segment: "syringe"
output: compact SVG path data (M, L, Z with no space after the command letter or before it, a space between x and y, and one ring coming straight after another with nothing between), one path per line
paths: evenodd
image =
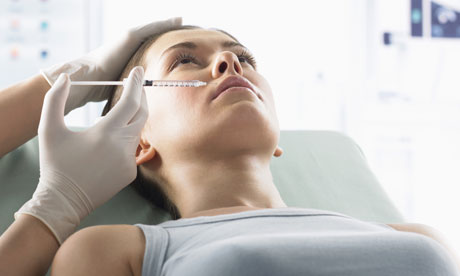
M197 80L186 81L176 80L144 80L143 86L164 87L198 87L207 85L208 83ZM71 81L71 85L125 85L128 79L126 78L122 81Z

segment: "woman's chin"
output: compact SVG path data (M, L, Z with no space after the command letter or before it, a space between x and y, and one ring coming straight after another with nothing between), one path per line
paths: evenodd
M228 105L225 108L225 110L221 110L215 117L216 120L220 121L220 124L225 124L230 127L237 129L242 129L246 126L257 127L258 125L262 125L266 124L269 119L269 115L267 111L264 106L258 103L246 100L241 100Z
M209 126L209 130L215 134L211 135L225 136L225 138L244 139L252 137L258 137L259 140L264 138L259 136L265 136L269 132L273 132L277 126L277 122L273 122L266 109L262 106L249 101L240 101L230 105L210 119L213 123Z

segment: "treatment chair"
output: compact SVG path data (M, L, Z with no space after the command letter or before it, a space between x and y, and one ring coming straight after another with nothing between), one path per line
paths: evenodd
M284 151L282 157L272 158L271 166L274 182L287 206L328 210L345 214L366 221L385 223L401 223L406 221L389 198L371 170L361 149L350 137L335 131L319 131L302 130L298 131L281 131L280 144ZM39 178L39 163L38 140L36 136L26 143L0 159L0 233L3 233L14 220L13 214L31 197L36 188ZM154 207L136 193L132 187L128 186L109 201L98 208L82 221L78 229L94 225L115 224L157 224L171 219L169 213ZM82 128L70 128L75 131L82 130Z
M398 223L406 221L396 208L370 169L363 153L360 148L350 137L335 131L323 131L297 130L295 131L281 131L279 146L283 148L284 152L282 156L277 158L272 158L271 166L274 182L287 206L328 210L345 214L366 221L386 223ZM37 186L39 178L39 163L38 140L37 136L0 159L0 233L3 233L14 220L13 215L26 201L30 199ZM110 224L158 224L171 218L167 212L152 206L143 198L136 193L132 187L128 186L106 203L98 208L81 222L79 229L93 225ZM70 128L76 131L84 128Z

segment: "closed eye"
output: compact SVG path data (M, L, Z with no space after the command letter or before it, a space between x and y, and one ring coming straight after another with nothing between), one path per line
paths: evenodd
M169 71L171 71L176 67L183 64L188 64L192 63L199 64L197 58L193 55L189 53L179 53L175 58L171 65L169 69ZM239 62L243 63L243 62L248 64L252 66L255 70L256 68L256 61L253 55L243 49L242 51L236 54L238 58Z
M174 60L169 70L170 71L172 70L180 64L188 64L191 62L198 64L196 57L188 53L180 53Z
M256 61L253 55L248 52L247 51L243 49L238 55L237 53L238 58L240 62L245 62L249 64L255 69L256 69Z

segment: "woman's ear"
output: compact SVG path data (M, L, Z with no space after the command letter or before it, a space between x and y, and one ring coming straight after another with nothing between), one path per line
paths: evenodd
M156 154L156 150L155 149L149 142L149 141L141 137L140 140L139 144L136 151L136 165L140 165L153 159Z
M277 157L281 156L283 153L283 151L281 147L277 146L277 147L274 153L274 156Z

